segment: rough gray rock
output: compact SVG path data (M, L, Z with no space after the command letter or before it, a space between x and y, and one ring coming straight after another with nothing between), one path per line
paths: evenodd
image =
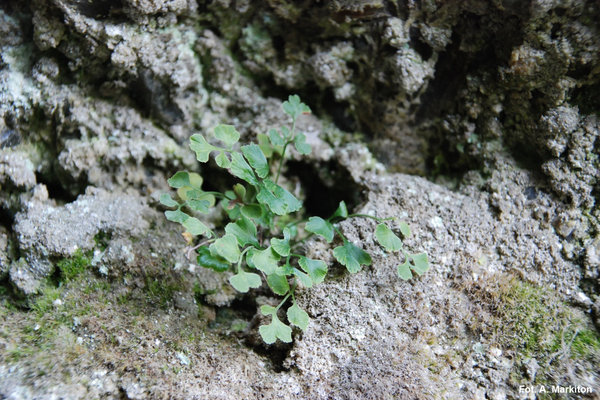
M10 149L1 149L0 154L0 205L7 213L12 214L21 209L24 203L34 195L43 196L44 189L41 185L36 187L37 180L35 175L36 169L34 164L27 153L20 151L14 151Z
M0 153L0 183L7 191L10 186L23 189L31 189L36 183L35 171L33 163L29 159L27 154L23 152L16 152L9 150L2 150Z
M27 294L34 293L41 283L53 270L52 259L71 256L79 249L88 250L95 246L94 237L101 232L111 234L138 237L148 230L148 224L143 215L149 211L144 200L136 196L117 192L109 192L89 186L85 193L74 202L62 207L57 207L51 204L37 201L30 201L25 211L17 214L14 229L22 258L11 266L11 279L16 286Z
M518 398L515 387L549 373L558 383L597 385L596 362L562 353L550 367L541 352L524 361L515 345L497 342L490 332L504 322L494 308L513 278L556 295L556 304L573 303L580 309L567 308L588 331L590 313L598 324L600 313L598 290L600 212L597 206L599 109L599 10L591 1L463 2L306 1L76 0L5 1L0 7L0 270L23 292L33 294L59 258L71 256L75 248L94 250L93 263L103 284L123 283L118 296L105 292L95 314L60 329L57 356L49 370L40 370L48 361L19 353L28 344L21 331L42 342L45 326L34 312L1 312L0 397L140 398L144 397L193 398ZM223 184L210 165L198 167L186 143L193 132L208 134L218 122L235 124L245 142L288 122L279 104L289 93L299 93L317 115L298 122L315 152L308 161L326 187L349 186L367 197L361 210L410 220L415 235L404 242L411 251L428 251L434 270L407 284L394 276L399 257L384 257L373 243L371 222L355 221L342 224L345 234L374 253L375 265L352 277L334 265L326 283L297 297L310 312L314 322L304 336L299 333L281 372L275 373L270 361L239 342L231 327L217 328L240 304L225 275L201 269L185 258L184 239L156 211L158 194L167 190L166 178L178 169L200 170L212 186ZM172 277L181 277L201 295L188 291L169 299ZM313 241L309 250L333 265L330 245ZM420 174L457 189L456 193L419 178L385 173L392 170ZM164 307L126 308L163 295ZM255 327L248 323L246 345L257 345ZM92 239L99 232L114 234L100 247ZM258 351L285 359L281 346ZM66 308L55 317L60 322L72 317ZM27 296L33 307L47 295ZM375 156L356 140L366 140ZM209 316L193 318L196 311Z
M9 245L9 238L8 233L5 227L0 226L0 279L4 278L4 276L8 273L9 269L9 263L10 259L9 256L10 252Z
M563 260L560 253L561 239L552 228L537 221L530 210L543 206L543 198L533 201L536 205L524 201L512 215L497 219L484 196L477 199L454 193L421 179L402 175L375 175L366 172L360 178L368 191L368 201L358 212L381 217L400 217L411 224L413 235L404 242L409 252L427 251L433 269L422 278L409 282L398 280L395 267L403 262L402 256L381 253L373 237L374 221L357 218L340 224L344 233L351 241L373 254L373 265L352 276L343 274L302 293L299 298L313 319L309 328L296 342L287 364L303 376L307 396L314 398L338 397L343 398L463 398L475 396L478 389L469 382L476 382L488 397L499 391L517 394L507 383L512 370L518 368L510 358L500 357L494 335L489 331L479 332L478 337L467 334L488 317L478 309L477 299L468 299L458 288L482 280L487 275L526 277L528 281L558 290L565 300L573 301L580 291L578 285L581 275L579 267ZM307 245L309 257L330 260L331 247L313 243ZM372 386L372 378L382 379L382 385ZM452 360L448 366L439 359Z
M552 136L546 144L556 157L544 163L541 168L549 176L551 187L567 201L576 206L587 208L593 207L595 203L594 191L598 180L598 163L595 151L595 143L600 131L600 125L596 116L586 116L580 123L576 110L551 110L548 123L550 124L548 131ZM555 115L560 115L561 120L554 120Z

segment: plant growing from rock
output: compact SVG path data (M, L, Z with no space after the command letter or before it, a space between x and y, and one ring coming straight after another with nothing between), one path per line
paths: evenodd
M343 243L333 249L333 256L351 273L356 273L373 262L369 253L347 239L337 227L338 222L352 218L371 218L378 223L374 232L376 240L387 252L402 252L406 261L397 267L398 276L406 281L415 273L420 276L429 269L426 253L410 254L404 250L401 240L386 223L387 219L361 214L350 214L344 201L340 202L336 211L327 219L316 216L304 218L301 201L279 183L289 147L293 147L303 156L312 151L304 134L296 131L296 123L300 115L310 113L309 107L295 94L282 104L283 111L291 118L291 126L269 131L267 135L258 135L258 143L236 146L241 136L232 125L218 125L213 132L214 141L195 133L190 139L190 147L196 154L198 161L206 163L212 153L216 164L241 180L225 193L202 190L203 179L198 173L179 171L168 180L169 185L177 190L179 202L166 193L159 198L162 204L174 210L165 211L166 219L181 224L190 243L198 236L206 237L189 251L195 251L197 262L200 266L220 272L234 271L228 282L241 294L260 287L266 282L273 293L283 297L276 308L265 304L259 309L263 315L271 317L271 323L259 327L260 336L268 345L278 340L291 343L292 328L279 318L279 311L291 298L291 303L286 312L287 322L303 330L307 328L310 318L297 304L294 294L299 285L309 288L322 282L329 268L323 260L307 258L302 249L303 242L313 235L321 236L330 244L337 235ZM220 231L214 232L197 217L198 213L207 213L217 205L225 212L230 222ZM411 234L407 223L401 222L399 226L400 234L405 237Z

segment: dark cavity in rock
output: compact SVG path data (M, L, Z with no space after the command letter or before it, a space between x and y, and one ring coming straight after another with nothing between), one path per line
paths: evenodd
M131 96L141 109L143 114L160 120L169 125L173 125L183 121L184 115L180 108L172 101L169 90L166 84L162 82L151 72L146 70L141 72L137 80L135 80L131 86Z
M21 137L18 131L11 129L4 129L0 134L0 149L9 148L15 147L21 143Z
M122 0L70 0L69 3L78 11L86 17L98 19L105 19L122 8Z
M334 161L321 164L310 163L303 161L288 161L288 175L297 177L306 191L305 196L304 207L309 215L320 216L326 218L333 214L342 200L345 201L349 211L353 209L364 200L362 196L362 188L349 178L349 172Z

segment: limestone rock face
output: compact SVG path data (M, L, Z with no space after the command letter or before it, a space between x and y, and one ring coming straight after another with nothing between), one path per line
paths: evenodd
M600 141L600 9L595 1L567 0L437 2L433 1L65 0L4 0L0 6L0 398L279 398L349 399L388 398L521 398L518 387L545 384L590 387L599 392L600 304L600 210L598 203ZM372 221L352 218L338 225L347 237L373 255L373 265L354 275L347 274L330 254L337 244L311 239L305 252L328 263L331 271L323 284L297 292L297 301L312 317L307 332L294 331L292 345L264 346L256 330L265 320L257 307L278 302L262 288L242 297L228 283L229 276L196 266L193 250L177 226L164 218L158 196L169 190L166 180L178 170L199 171L210 189L229 187L233 181L210 163L199 165L187 144L192 133L209 134L218 122L236 125L243 144L288 123L280 102L295 92L314 110L297 122L314 152L306 158L294 152L284 176L311 210L326 211L333 199L343 195L354 212L408 221L413 235L402 240L411 252L427 252L432 268L427 274L407 282L397 279L396 267L404 261L404 254L383 254L374 241ZM212 229L222 228L223 216L217 211L204 219ZM65 280L65 267L80 274L72 281Z

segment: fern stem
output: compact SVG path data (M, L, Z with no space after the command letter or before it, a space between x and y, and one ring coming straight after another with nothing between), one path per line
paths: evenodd
M296 121L297 120L293 119L291 133L283 148L281 158L279 164L277 173L275 181L275 184L277 184L281 173L282 167L284 163L287 146L291 143L292 143L295 135L295 129Z
M279 310L284 303L286 302L289 297L290 297L291 293L288 293L279 304L276 308L276 310Z
M251 246L249 246L243 250L240 255L240 257L237 264L237 272L239 273L241 270L241 264L244 258L245 253L246 253L252 248L254 248Z
M336 226L333 226L334 229L337 233L342 239L344 244L348 242L348 240L341 232Z
M383 218L379 218L371 215L365 214L349 214L347 218L359 217L368 218L372 219L380 223L384 221L392 220L393 218L394 217Z

